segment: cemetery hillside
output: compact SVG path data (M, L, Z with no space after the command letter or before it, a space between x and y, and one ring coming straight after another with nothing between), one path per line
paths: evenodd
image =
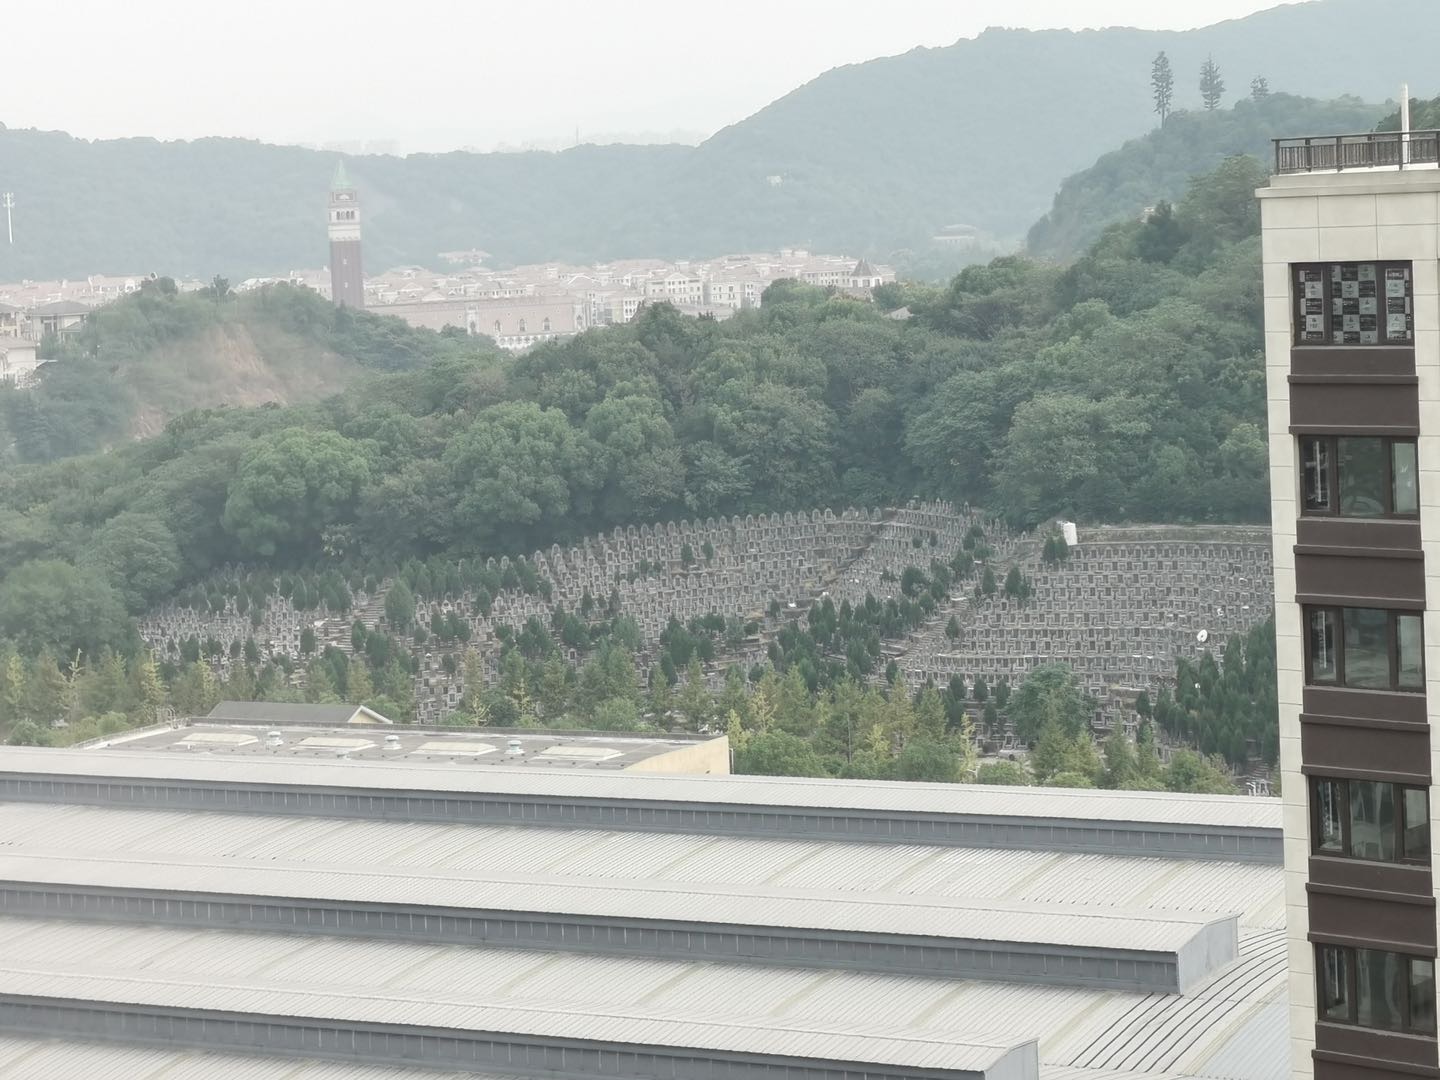
M696 146L579 145L561 152L365 155L346 161L367 208L366 245L373 266L432 265L440 251L481 249L499 266L550 260L583 263L631 257L696 257L794 246L924 264L932 236L961 224L1002 244L1017 241L1046 210L1061 181L1153 125L1145 90L1152 56L1164 49L1176 71L1175 113L1201 109L1195 76L1212 55L1231 86L1222 107L1244 97L1250 80L1263 77L1276 93L1380 102L1396 95L1398 72L1427 70L1440 28L1440 7L1429 0L1331 0L1290 5L1184 32L987 30L978 37L831 70ZM15 244L0 250L0 280L83 276L103 266L206 279L218 272L236 281L312 262L314 212L334 167L334 154L236 139L87 141L56 132L0 128L0 175L26 196ZM1209 154L1259 151L1266 131L1284 128L1269 115L1244 114L1235 123L1241 144L1218 146L1211 134L1191 124L1175 132L1181 151L1194 142L1196 172L1219 162ZM1043 236L1045 250L1077 253L1094 234L1066 218L1071 191ZM1148 199L1178 196L1181 169L1161 169ZM1338 126L1343 110L1331 119L1312 113L1319 130L1366 130L1375 121ZM1344 41L1346 63L1316 63ZM1105 219L1121 208L1102 198Z
M1260 326L1255 188L1266 179L1259 161L1235 156L1194 181L1174 205L1112 225L1067 268L1014 255L967 269L944 286L884 285L872 304L785 281L770 287L762 306L720 324L651 305L633 321L506 358L481 339L408 329L396 320L345 311L287 285L247 295L176 296L162 281L104 310L34 389L0 396L8 460L0 479L0 721L15 741L71 741L146 721L160 707L194 715L224 697L363 701L403 722L728 730L744 771L1221 789L1274 757L1273 688L1267 697L1269 557ZM236 330L336 357L354 384L323 400L190 410L136 443L132 400L155 350ZM1033 742L1031 762L975 765L975 751ZM1087 721L1097 716L1117 734L1096 752ZM1080 520L1086 541L1071 549L1055 520ZM1036 651L1061 661L1025 677ZM1177 663L1195 668L1172 694Z

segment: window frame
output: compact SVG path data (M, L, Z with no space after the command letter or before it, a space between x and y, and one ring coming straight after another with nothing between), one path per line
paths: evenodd
M1429 1028L1414 1027L1411 1023L1411 993L1414 982L1414 963L1431 964L1432 1002L1434 999L1435 957L1404 953L1381 949L1365 949L1369 952L1386 953L1403 961L1404 976L1400 981L1400 999L1397 1006L1402 1024L1395 1028L1360 1024L1358 1019L1359 999L1357 947L1316 942L1315 947L1315 1007L1317 1022L1343 1025L1370 1030L1430 1038L1436 1038L1436 1017L1432 1011ZM1327 1014L1325 972L1327 950L1342 953L1344 963L1347 1016L1343 1020Z
M1299 503L1301 516L1353 520L1373 520L1390 519L1410 521L1419 519L1418 441L1414 436L1380 436L1301 434L1296 436L1300 480ZM1375 438L1382 444L1384 463L1383 487L1387 505L1382 513L1375 515L1348 514L1341 511L1340 465L1339 442L1344 439ZM1416 469L1416 511L1395 510L1397 491L1395 485L1395 447L1402 444L1412 447L1415 453ZM1307 450L1310 443L1323 443L1327 457L1324 473L1331 504L1330 509L1311 509L1306 494Z
M1407 792L1418 791L1425 797L1425 822L1429 822L1428 787L1391 781L1356 781L1346 778L1316 775L1307 777L1310 802L1311 855L1367 863L1394 865L1429 866L1432 861L1429 844L1423 858L1406 856L1406 830L1407 818L1405 797ZM1394 827L1394 848L1397 856L1394 860L1371 859L1353 853L1350 784L1357 783L1388 783L1393 789L1393 796L1396 809ZM1341 788L1337 801L1340 829L1340 852L1320 847L1322 805L1319 792L1321 784L1336 785Z
M1415 344L1414 309L1414 260L1392 260L1366 259L1294 263L1290 265L1289 287L1293 346L1320 348L1413 348ZM1333 340L1332 318L1334 297L1330 285L1333 267L1370 266L1376 268L1377 296L1377 340L1373 342L1337 342ZM1404 269L1407 328L1408 338L1391 340L1381 329L1386 323L1387 311L1381 310L1384 297L1383 283L1389 269ZM1324 340L1307 340L1304 320L1308 312L1303 310L1302 297L1303 274L1318 270L1323 286L1319 312Z
M1302 606L1302 619L1306 685L1367 691L1412 694L1425 694L1424 635L1422 612L1384 608L1370 608L1307 604ZM1388 685L1383 687L1363 686L1350 686L1345 679L1345 636L1344 615L1345 611L1382 611L1386 616L1386 642L1388 666ZM1312 615L1317 612L1330 612L1334 622L1333 647L1335 680L1316 680L1312 665ZM1399 644L1398 621L1399 617L1413 617L1419 620L1420 638L1419 643L1420 683L1418 687L1400 686L1399 681Z

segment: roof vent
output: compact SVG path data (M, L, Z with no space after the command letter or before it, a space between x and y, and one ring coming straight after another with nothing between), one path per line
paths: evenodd
M521 740L517 738L511 738L507 743L506 756L523 756L524 752Z
M386 734L384 741L384 749L391 751L397 751L401 749L401 741L398 734Z
M265 741L266 746L272 748L277 748L284 745L284 738L282 732L278 730L272 730L267 733Z

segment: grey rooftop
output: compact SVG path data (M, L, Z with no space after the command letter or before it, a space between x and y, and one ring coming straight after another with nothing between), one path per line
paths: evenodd
M499 877L439 872L371 873L290 867L235 866L213 861L53 857L0 854L0 913L220 928L241 927L468 944L484 943L626 955L664 955L898 972L1155 992L1182 992L1237 958L1237 916L1217 913L1162 912L1068 905L1046 905L839 891L807 891L686 883L633 883L553 877Z
M0 799L329 816L557 826L947 844L1270 862L1281 862L1280 802L1274 798L759 777L703 777L490 770L454 765L385 764L359 770L345 762L186 757L9 747L0 749Z
M93 741L81 748L90 752L127 753L140 752L250 758L266 761L287 758L310 761L343 759L349 765L388 762L461 762L493 769L544 768L619 771L723 736L614 732L577 732L525 729L430 727L373 723L362 716L346 720L355 710L348 706L337 707L342 711L313 714L298 711L312 706L272 706L267 703L243 703L264 705L264 709L244 716L219 717L215 713L184 725L143 729ZM724 747L718 757L729 765ZM314 706L322 710L335 710L336 706Z
M206 719L212 722L239 721L252 723L305 724L324 726L338 726L354 723L392 723L389 719L365 707L349 704L280 703L248 701L221 701L207 714Z
M955 1032L963 1042L979 1026L993 1042L1038 1038L1046 1063L1100 1070L1084 1080L1113 1080L1112 1071L1138 1070L1156 1080L1206 1074L1241 1080L1284 1080L1285 1038L1272 1047L1259 1045L1251 1026L1270 1028L1284 1029L1284 938L1280 930L1247 937L1238 962L1184 995L954 979L943 974L904 976L870 971L771 967L712 960L626 957L495 947L460 948L410 941L351 939L283 933L0 917L0 946L7 968L65 974L220 984L266 993L270 988L401 1001L444 1001L455 1005L538 1004L587 1014L749 1019L764 1028L830 1026L899 1032Z
M335 871L445 872L478 877L523 877L546 874L582 880L922 895L986 902L1243 913L1242 926L1274 930L1284 923L1283 876L1279 865L1044 851L777 837L551 828L541 833L522 825L483 825L401 820L336 820L332 818L28 803L0 804L5 829L4 850L13 854L136 859L165 863L178 858L221 862L227 866L290 867Z
M23 1031L72 1038L99 1033L120 1041L153 1042L161 1030L165 1041L229 1051L268 1047L316 1048L318 1055L390 1064L415 1063L492 1068L501 1063L521 1074L613 1074L648 1078L766 1077L777 1067L792 1069L789 1075L824 1077L860 1070L868 1077L1034 1080L1038 1072L1038 1049L1034 1040L938 1031L880 1029L811 1023L769 1025L750 1019L611 1009L576 1010L565 1004L458 1001L432 995L367 992L357 987L296 989L279 985L230 985L203 971L189 977L117 976L10 967L0 971L0 1032Z

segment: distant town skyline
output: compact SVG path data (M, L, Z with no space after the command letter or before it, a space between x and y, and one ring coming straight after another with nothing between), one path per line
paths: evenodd
M1209 0L1205 3L1154 3L1150 0L909 0L881 8L858 0L791 0L761 9L760 17L655 17L654 9L631 0L596 5L577 0L517 7L438 0L422 8L399 9L370 0L341 5L256 0L238 9L153 0L126 6L102 0L68 0L7 10L4 26L11 40L35 46L10 50L0 124L66 131L83 138L232 136L301 144L362 143L405 152L566 145L567 139L685 133L691 142L738 121L831 68L975 36L987 27L1188 29L1278 6L1276 0Z

